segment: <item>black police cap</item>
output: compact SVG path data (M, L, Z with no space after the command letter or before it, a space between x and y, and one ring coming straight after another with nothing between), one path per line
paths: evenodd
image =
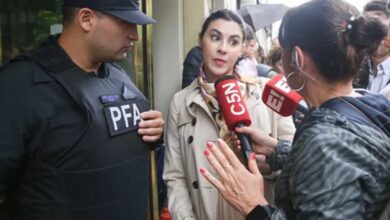
M154 19L140 11L136 4L133 0L64 0L63 5L68 7L87 8L93 9L105 13L109 14L126 21L133 24L139 24L141 25L153 23L157 22Z

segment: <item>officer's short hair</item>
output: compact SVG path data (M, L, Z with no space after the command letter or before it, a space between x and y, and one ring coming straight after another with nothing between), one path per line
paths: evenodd
M72 23L79 9L80 8L72 7L64 6L62 10L63 20L63 25L66 25Z

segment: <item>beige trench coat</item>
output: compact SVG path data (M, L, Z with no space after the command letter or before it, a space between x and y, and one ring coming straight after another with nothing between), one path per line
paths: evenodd
M175 94L171 103L169 113L169 117L167 121L165 158L163 178L167 186L168 196L168 207L173 220L193 219L202 220L239 220L244 218L235 210L218 194L217 190L202 177L199 170L202 167L214 173L203 153L206 148L207 141L216 141L218 137L218 130L206 103L199 91L197 79L189 86ZM295 130L291 117L281 117L265 106L261 100L261 95L263 90L263 86L268 79L261 78L261 84L249 86L249 96L246 101L246 104L252 120L252 125L260 128L274 137L287 140L292 140ZM273 181L265 181L265 185L266 197L269 201L273 201Z

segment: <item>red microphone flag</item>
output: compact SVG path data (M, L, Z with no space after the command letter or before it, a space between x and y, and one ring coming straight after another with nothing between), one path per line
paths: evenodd
M279 74L274 77L266 84L262 95L262 99L265 104L270 108L279 114L283 116L289 116L293 114L302 98L300 95L289 87L286 80L284 76Z

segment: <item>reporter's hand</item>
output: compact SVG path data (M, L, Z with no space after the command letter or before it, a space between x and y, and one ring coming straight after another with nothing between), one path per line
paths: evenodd
M246 216L252 209L258 205L264 205L268 204L264 197L264 187L263 178L257 167L255 155L253 152L251 155L248 164L249 172L235 155L233 151L229 148L223 140L218 139L219 147L210 142L207 144L209 149L205 150L204 154L205 154L209 162L216 172L220 179L215 178L210 172L203 168L200 169L201 174L215 187L228 203L229 203L243 215Z
M158 141L161 137L163 133L164 123L164 121L162 117L162 113L158 111L152 110L144 112L143 111L140 115L142 119L139 124L138 134L142 136L142 139L146 142L153 142Z
M245 127L236 127L235 131L236 133L240 133L247 134L251 139L253 143L253 150L258 154L263 154L261 155L269 156L273 154L275 150L276 146L278 142L275 138L270 137L270 136L260 129L252 127L247 127L243 126ZM238 147L240 144L236 134L234 134L233 137L237 142Z
M266 156L258 154L256 154L256 160L258 168L262 175L268 175L272 173L272 169L266 162Z

